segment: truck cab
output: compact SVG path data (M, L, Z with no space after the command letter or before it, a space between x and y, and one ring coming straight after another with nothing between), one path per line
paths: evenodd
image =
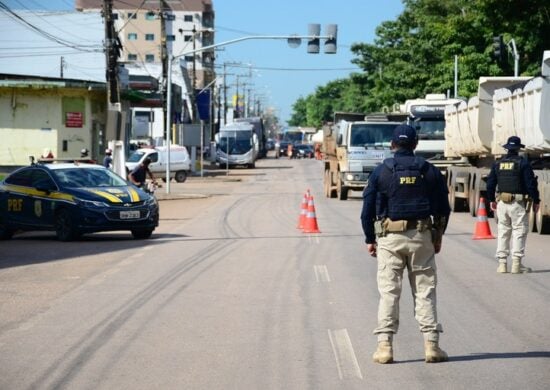
M325 158L324 183L325 196L332 198L336 197L341 200L347 200L349 191L362 191L366 185L369 177L373 170L385 159L392 156L391 141L394 129L402 122L388 120L383 114L376 116L367 116L361 121L351 121L343 120L331 128L325 128L323 150Z

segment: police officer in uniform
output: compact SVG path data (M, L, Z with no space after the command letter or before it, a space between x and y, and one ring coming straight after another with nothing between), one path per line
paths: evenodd
M522 260L524 256L525 244L528 231L528 209L532 205L534 212L538 211L540 201L537 181L532 168L527 160L519 156L519 150L525 147L518 136L510 136L503 148L507 149L507 155L494 164L487 179L487 196L491 209L496 212L498 219L498 239L496 257L499 263L497 273L507 273L507 258L511 254L512 260L511 274L531 272L531 269L522 265Z
M442 239L450 213L447 188L443 176L434 166L423 159L413 154L417 144L416 129L407 125L400 125L395 128L391 146L395 151L394 157L386 160L374 170L363 193L363 207L361 215L362 226L365 234L368 252L378 260L377 282L380 296L378 314L378 325L374 332L377 336L378 346L372 358L376 363L393 363L393 335L398 332L399 318L399 301L402 289L403 272L406 268L414 298L415 316L424 338L425 352L425 361L429 363L447 361L449 356L439 347L439 333L443 331L437 319L436 302L436 267L434 254L440 252Z

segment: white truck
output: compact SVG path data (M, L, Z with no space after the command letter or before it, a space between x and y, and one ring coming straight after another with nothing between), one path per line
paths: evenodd
M446 145L445 156L464 159L464 164L448 168L447 180L452 211L469 211L474 217L478 211L480 197L486 197L486 178L494 161L506 153L502 146L510 135L518 135L526 146L524 153L535 170L541 199L540 209L536 215L531 208L530 215L530 231L537 231L541 234L550 234L550 154L550 51L545 51L542 63L542 77L482 77L479 81L478 95L463 103L447 106L445 111L446 125Z
M398 121L390 121L386 115L369 115L349 113L335 113L334 125L323 127L323 142L322 151L324 158L324 193L326 197L347 200L349 191L362 191L366 185L370 174L384 159L392 156L391 141L395 127L402 123Z
M232 122L221 127L219 132L215 135L216 147L216 159L220 167L223 166L227 167L236 166L246 166L249 168L254 168L260 151L258 137L254 130L254 125L247 122Z
M168 159L168 148L164 146L153 148L140 148L133 152L129 157L125 165L127 174L133 170L136 166L140 164L147 158L151 158L150 170L156 177L165 178ZM185 182L191 170L191 160L186 147L177 145L172 145L170 149L170 179L174 179L179 183Z
M447 98L445 94L428 94L423 98L406 100L405 103L400 105L400 109L398 114L404 115L405 121L416 129L419 141L415 153L427 159L438 168L444 172L448 166L456 163L456 160L444 158L446 140L445 139L445 106L459 104L462 100L459 99Z

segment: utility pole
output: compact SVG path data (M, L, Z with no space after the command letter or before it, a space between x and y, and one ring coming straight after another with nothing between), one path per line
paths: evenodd
M223 102L224 122L224 126L227 122L227 107L228 109L227 100L227 92L226 73L226 65L224 62L223 67L223 96L224 94Z
M168 59L166 43L166 34L165 11L166 7L165 0L161 0L159 14L160 19L161 39L161 51L162 73L162 92L163 100L162 98L163 118L163 134L165 140L167 132L171 130L167 128L167 123L166 119L167 113L167 102L170 97L167 93L168 89L168 76L167 78L168 70Z
M238 118L239 118L239 75L237 75L236 78L236 95L235 106L234 115L233 119Z
M103 9L105 19L106 55L106 66L107 72L106 76L107 82L109 103L120 103L119 85L118 80L118 66L117 62L119 53L118 40L116 36L112 14L112 6L113 0L104 0Z
M64 58L62 55L60 58L60 78L63 78L64 76L63 69L64 71L65 63Z
M105 46L106 68L107 106L107 116L105 136L110 148L113 150L113 171L123 177L125 169L124 163L125 161L125 155L123 143L124 139L122 131L122 116L120 98L118 66L118 62L121 46L114 25L114 19L112 13L113 0L104 0L103 5L103 16L105 20Z
M193 108L192 113L192 122L195 123L196 119L196 113L197 109L196 100L196 82L197 84L196 75L196 33L197 31L195 25L193 25L192 34L193 61L192 66L192 89L191 93L192 107Z

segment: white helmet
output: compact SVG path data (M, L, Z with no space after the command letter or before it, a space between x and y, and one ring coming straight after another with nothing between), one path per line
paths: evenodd
M112 150L109 148L108 147L105 151L105 154L112 154Z

